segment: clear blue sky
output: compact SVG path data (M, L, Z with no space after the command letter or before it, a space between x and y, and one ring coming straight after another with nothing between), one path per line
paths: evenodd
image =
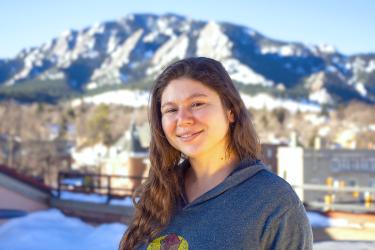
M170 12L188 16L195 19L204 20L226 21L247 26L257 30L265 35L275 39L290 41L297 41L310 44L317 44L326 43L336 46L340 52L347 54L375 52L375 0L369 0L268 0L194 0L92 0L5 0L0 2L0 58L13 57L23 48L40 45L59 35L67 29L80 29L95 24L93 23L118 19L130 13L152 13L161 14Z

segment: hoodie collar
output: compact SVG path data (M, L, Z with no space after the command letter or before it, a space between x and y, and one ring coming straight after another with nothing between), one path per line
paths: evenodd
M187 160L181 164L182 174L182 183L181 181L183 193L181 199L181 205L184 210L197 205L205 202L213 198L218 196L227 190L235 186L239 185L239 184L255 175L257 173L265 168L263 164L260 160L246 159L238 163L234 170L219 184L196 199L190 203L187 202L184 186L184 182L183 175L187 168L191 167Z

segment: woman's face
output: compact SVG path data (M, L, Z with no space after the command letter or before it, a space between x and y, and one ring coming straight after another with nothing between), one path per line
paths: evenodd
M171 81L164 90L161 97L162 127L167 139L172 146L190 158L195 158L205 156L211 156L215 154L225 152L227 144L227 134L229 127L229 123L234 121L234 117L229 110L225 110L217 92L207 87L198 81L187 78L179 78Z

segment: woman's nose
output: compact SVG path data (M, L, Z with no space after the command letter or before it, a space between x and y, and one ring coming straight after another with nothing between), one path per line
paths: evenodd
M193 123L194 121L193 115L192 115L191 111L185 108L180 108L177 114L177 124L178 126L189 125Z

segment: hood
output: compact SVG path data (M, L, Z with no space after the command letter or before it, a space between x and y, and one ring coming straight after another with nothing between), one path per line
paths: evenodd
M196 206L220 195L229 189L240 184L253 176L260 171L265 169L264 164L259 160L247 159L240 162L236 167L224 180L224 181L202 195L196 199L192 202L188 204L185 194L182 197L182 204L183 210ZM190 165L187 163L183 164L183 169L186 169Z

